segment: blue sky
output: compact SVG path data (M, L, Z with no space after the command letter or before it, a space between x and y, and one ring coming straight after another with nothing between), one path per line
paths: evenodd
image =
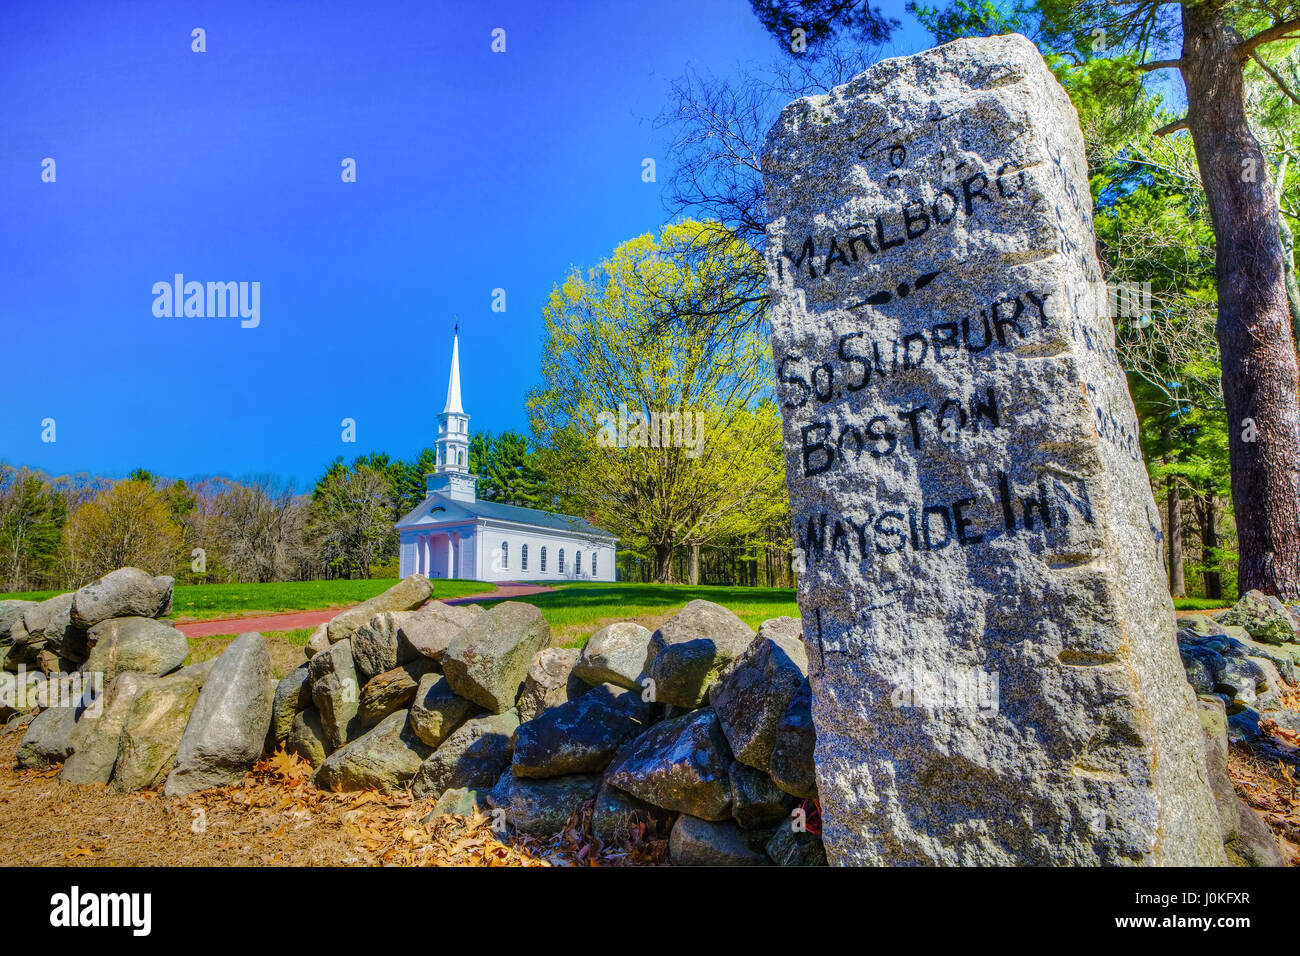
M172 477L273 474L307 487L332 458L382 450L403 458L432 443L446 388L453 320L460 320L464 401L474 429L527 431L524 396L537 379L544 301L572 265L593 266L623 240L660 227L668 216L661 194L672 166L666 133L653 128L673 80L689 67L725 77L772 62L780 55L743 0L475 3L390 2L30 3L7 0L0 52L0 348L6 373L0 408L0 460L60 474L82 470L117 476L141 466ZM158 318L151 287L177 273L189 280L260 282L260 326L245 330L235 318ZM910 52L930 44L899 1L883 5L904 24L890 52ZM657 159L658 183L641 181L644 157ZM491 30L506 29L506 53L491 53ZM343 158L356 159L357 182L340 181ZM190 51L195 27L206 30L206 53ZM342 442L343 418L356 420L356 443ZM491 311L494 288L506 290L506 313ZM41 441L44 419L55 419L56 442ZM56 162L54 184L40 179L46 156Z

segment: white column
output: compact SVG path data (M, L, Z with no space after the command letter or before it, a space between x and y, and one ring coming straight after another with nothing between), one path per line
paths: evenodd
M431 574L430 551L430 541L428 535L421 535L419 539L420 567L420 572L427 577Z
M446 536L446 576L449 578L453 577L454 557L454 535L449 532Z

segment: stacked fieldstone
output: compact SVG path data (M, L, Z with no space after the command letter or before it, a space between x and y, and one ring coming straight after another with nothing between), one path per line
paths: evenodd
M172 768L178 744L211 665L181 668L190 653L185 636L159 618L171 613L173 578L153 576L137 568L121 568L78 590L42 602L0 601L0 655L5 669L0 674L0 699L8 711L36 711L17 754L19 767L43 769L62 762L61 779L74 783L107 782L124 791L161 783Z
M1240 865L1284 865L1274 837L1259 817L1236 796L1226 770L1229 742L1255 741L1268 735L1270 724L1290 733L1300 733L1300 712L1287 707L1287 697L1295 691L1300 659L1300 631L1295 613L1275 598L1251 590L1231 609L1212 615L1192 614L1179 619L1178 644L1187 678L1197 696L1199 712L1206 735L1207 766L1221 821L1226 851L1231 862Z
M643 823L667 833L674 863L821 864L826 858L799 802L816 796L807 660L797 619L765 621L757 634L727 608L696 600L654 632L632 622L617 622L597 632L583 649L554 647L547 620L533 605L506 601L489 610L432 602L430 581L418 574L322 625L307 643L307 661L277 682L272 678L269 650L260 634L242 634L217 659L182 668L189 651L184 635L158 618L171 612L172 581L126 567L76 592L41 602L0 602L0 655L11 672L35 666L66 685L91 688L66 701L15 699L0 721L27 710L28 728L19 750L19 767L44 768L61 763L60 779L72 783L105 783L122 790L158 787L175 796L238 781L263 753L282 747L313 764L315 785L329 790L404 790L436 801L435 813L489 811L511 829L535 835L554 835L590 801L592 834L603 842L621 841ZM19 676L4 672L11 691Z
M281 681L275 694L268 747L283 745L316 766L315 783L329 790L409 790L418 799L435 798L435 813L493 812L511 829L535 835L554 835L589 800L593 835L604 842L619 841L639 822L671 829L670 851L676 863L824 863L819 839L804 830L795 803L815 795L806 660L796 619L766 621L757 635L728 609L696 600L654 633L632 622L618 622L595 633L583 650L552 647L550 629L540 611L526 603L504 602L487 611L432 602L418 610L351 615L323 626L308 644L309 661Z

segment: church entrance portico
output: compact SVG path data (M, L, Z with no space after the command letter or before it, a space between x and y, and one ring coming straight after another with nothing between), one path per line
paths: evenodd
M416 572L424 575L429 578L458 578L465 577L462 566L462 536L460 531L440 532L421 533L415 537Z

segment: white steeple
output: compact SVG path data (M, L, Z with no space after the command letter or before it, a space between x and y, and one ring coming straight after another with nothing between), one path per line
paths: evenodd
M461 396L458 349L458 325L453 340L453 349L446 402L443 413L465 414L461 402Z
M435 443L436 463L434 474L426 476L426 490L430 493L438 492L458 500L474 501L476 497L476 477L469 473L469 417L463 410L461 398L457 325L453 339L453 349L446 402L443 411L438 415L439 425L438 437Z

